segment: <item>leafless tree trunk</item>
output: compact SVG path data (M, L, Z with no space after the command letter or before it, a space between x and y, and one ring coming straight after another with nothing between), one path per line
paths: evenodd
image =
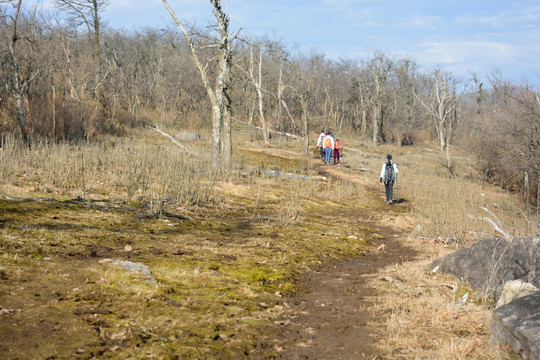
M11 71L11 77L8 86L9 93L14 103L16 118L24 142L28 145L30 145L30 141L26 127L26 116L24 106L24 98L31 81L38 75L39 71L35 72L31 77L25 80L22 80L20 70L21 65L17 49L18 41L22 41L22 38L18 33L17 27L21 12L22 0L17 0L14 4L14 14L9 16L2 17L5 26L8 27L7 18L11 19L10 31L8 34L8 57L10 61Z
M253 124L254 109L255 105L255 100L254 96L250 96L248 100L248 107L249 105L248 112L248 137L249 141L252 141L252 136L251 132Z
M259 58L257 68L257 76L255 76L255 69L254 50L255 46L253 42L249 42L249 60L248 69L246 70L239 66L238 67L242 72L246 74L249 79L250 83L254 86L256 92L257 102L257 107L263 135L263 140L265 145L269 145L269 136L268 125L264 113L263 91L262 82L262 68L263 52L263 48L262 44L258 44L259 50Z
M269 145L269 139L268 126L264 114L263 100L262 79L262 69L263 49L261 44L259 50L259 57L257 78L255 77L254 72L254 60L253 49L254 45L250 43L250 55L249 74L251 81L255 87L257 93L259 118L260 118L264 141L265 145Z
M303 92L296 89L291 86L287 86L288 88L292 89L298 98L300 105L300 113L302 124L302 131L304 142L304 152L306 155L309 154L309 126L308 107L309 91ZM285 102L283 104L288 113L291 118L291 120L296 129L297 129L296 125Z
M74 84L73 75L72 62L71 62L73 55L71 50L71 46L69 40L69 36L67 32L62 29L58 20L56 18L57 30L50 29L52 33L56 36L59 41L63 51L64 55L65 66L63 66L63 70L66 74L68 86L70 90L70 96L71 98L79 100L79 96Z
M234 37L230 36L228 28L229 24L229 18L228 14L224 13L221 7L221 0L210 0L217 23L220 38L209 46L218 49L217 70L214 86L211 85L207 68L200 60L194 41L169 5L166 0L162 0L164 5L177 25L178 25L188 42L191 51L192 57L199 71L212 107L212 134L211 157L211 165L213 172L220 172L223 166L229 168L232 164L231 123L230 98L228 93L230 85L230 75L231 61L230 44Z
M303 131L304 135L304 152L306 155L309 154L309 128L308 113L307 100L307 96L306 96L302 94L299 98L300 98L301 114Z
M17 32L17 23L21 8L22 0L18 0L15 13L12 20L12 25L11 38L9 42L9 51L13 66L12 73L12 82L10 85L10 92L15 101L16 116L23 139L25 143L30 144L25 125L26 122L23 104L23 95L25 84L21 81L21 77L19 71L19 64L18 57L16 53L16 46L19 39Z
M415 95L430 114L434 120L434 126L438 137L441 152L444 152L450 140L451 132L457 117L451 115L456 114L454 111L458 103L456 95L456 82L450 74L446 74L439 70L435 70L432 75L429 85L429 99L421 99L415 92Z
M382 132L384 117L382 100L383 91L391 66L390 61L382 54L377 54L373 60L371 66L371 75L375 84L374 93L371 100L372 102L372 142L377 143Z
M285 109L291 123L295 131L300 132L300 130L296 124L296 123L287 104L283 98L282 98L281 102L282 104L284 109Z
M481 113L481 107L484 100L483 83L484 82L481 82L479 77L476 73L472 73L472 81L474 82L476 95L476 113L479 114Z
M88 33L92 35L92 53L94 64L94 84L93 93L95 99L100 100L100 88L104 79L102 77L102 57L100 47L100 42L101 30L103 23L100 14L109 3L109 0L55 0L60 9L67 11L71 16L71 20L75 26L77 26L82 23L86 26Z
M279 62L279 74L278 79L277 100L277 104L276 123L276 127L279 131L281 128L281 123L283 95L283 91L284 87L283 82L283 64L284 62L280 53Z

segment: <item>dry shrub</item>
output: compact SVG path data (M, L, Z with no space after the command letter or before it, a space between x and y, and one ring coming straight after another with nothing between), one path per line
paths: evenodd
M470 139L470 147L479 158L479 166L486 180L517 193L524 194L523 201L527 202L532 206L540 206L537 202L538 187L540 183L540 152L538 151L540 134L540 102L538 98L538 92L533 90L528 84L518 87L512 85L500 79L491 79L493 90L488 93L485 100L486 104L481 112L474 117L472 127L474 137Z
M377 278L371 281L371 286L380 289L378 296L373 298L375 312L374 318L385 316L387 320L383 328L374 327L374 331L385 340L376 343L377 352L382 358L403 359L459 359L467 357L478 359L503 359L510 358L498 346L489 342L491 313L488 307L474 302L475 296L473 291L458 284L454 278L448 275L419 272L418 269L427 266L431 260L422 260L393 266L382 270ZM383 278L400 280L407 288L398 286ZM467 301L462 301L462 296L467 296Z
M303 218L301 216L303 212L301 201L304 196L303 185L300 181L291 182L288 192L284 193L279 205L279 209L277 217L277 222L279 226L286 226L292 223L295 223L301 220Z
M166 201L176 206L200 205L215 201L217 195L213 187L214 179L209 175L206 162L186 155L173 146L166 140L157 138L147 130L147 134L140 132L134 138L117 138L95 143L82 143L74 145L44 142L34 143L31 151L13 137L8 137L0 154L0 175L4 181L17 185L17 178L24 177L24 183L34 187L34 191L70 195L78 195L87 200L105 197L112 201L119 199L128 202L138 196L139 200L160 203Z
M466 246L481 239L502 235L483 217L498 218L505 231L516 237L531 235L535 227L526 212L521 206L519 199L495 187L484 185L467 178L477 178L475 169L470 166L472 160L455 151L452 160L454 171L453 175L443 164L443 153L426 151L404 155L400 157L399 189L401 195L409 200L414 200L413 211L414 217L418 219L421 228L420 235L426 238L435 239L441 239L445 242L451 242L458 246ZM490 213L486 212L483 208L487 209Z

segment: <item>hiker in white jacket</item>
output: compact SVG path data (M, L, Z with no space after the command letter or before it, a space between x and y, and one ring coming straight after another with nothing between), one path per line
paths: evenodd
M323 130L321 132L318 137L317 142L317 148L321 149L320 150L320 155L322 160L324 161L325 159L325 153L323 143L323 141L326 136L326 135Z
M334 147L334 137L332 136L332 132L329 132L326 136L323 141L323 146L325 150L325 161L329 166L331 157Z
M396 164L392 160L392 155L388 154L387 157L387 162L383 163L380 175L380 182L384 182L385 186L386 196L386 202L391 205L393 201L393 186L396 179L396 175L398 172L398 168Z

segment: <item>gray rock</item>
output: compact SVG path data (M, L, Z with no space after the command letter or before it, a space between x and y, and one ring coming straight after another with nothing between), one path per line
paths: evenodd
M525 354L527 359L534 360L540 360L540 291L533 294L513 300L513 301L494 310L492 315L491 326L491 337L493 341L510 345L516 352Z
M500 238L490 239L478 242L470 247L445 256L435 261L425 268L429 271L437 267L439 271L452 274L489 296L498 299L506 282L519 279L540 288L540 237L532 237L530 238L517 238L510 241Z
M151 285L157 285L158 283L154 276L152 274L148 266L140 263L136 263L131 261L116 260L108 259L103 259L98 262L102 264L107 264L111 265L118 266L130 272L138 273L142 274L147 277L147 282Z

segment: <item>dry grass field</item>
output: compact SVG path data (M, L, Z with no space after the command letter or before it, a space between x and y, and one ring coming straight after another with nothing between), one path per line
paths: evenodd
M384 251L376 241L384 241L384 229L392 229L396 240L418 252L414 260L374 270L365 281L376 290L363 306L374 315L367 326L373 335L373 359L511 359L514 355L489 341L490 301L449 275L425 273L423 269L434 258L498 233L481 216L495 216L514 237L537 232L537 220L520 207L520 201L503 191L481 183L472 160L455 150L454 173L447 171L443 154L426 148L374 146L341 136L345 154L340 166L324 166L314 154L302 155L300 143L277 138L269 148L250 143L237 133L234 169L225 175L211 176L205 154L208 144L204 139L188 144L202 156L189 156L164 137L148 129L135 132L129 137L109 139L93 144L35 143L31 151L12 139L5 139L0 156L0 359L141 358L183 359L288 358L287 351L279 345L279 318L301 289L302 276L316 267L321 272L328 263ZM377 176L386 154L391 152L399 166L399 204L387 207ZM105 259L130 261L148 266L152 276L127 272L109 263ZM459 302L464 293L469 293L468 302Z

